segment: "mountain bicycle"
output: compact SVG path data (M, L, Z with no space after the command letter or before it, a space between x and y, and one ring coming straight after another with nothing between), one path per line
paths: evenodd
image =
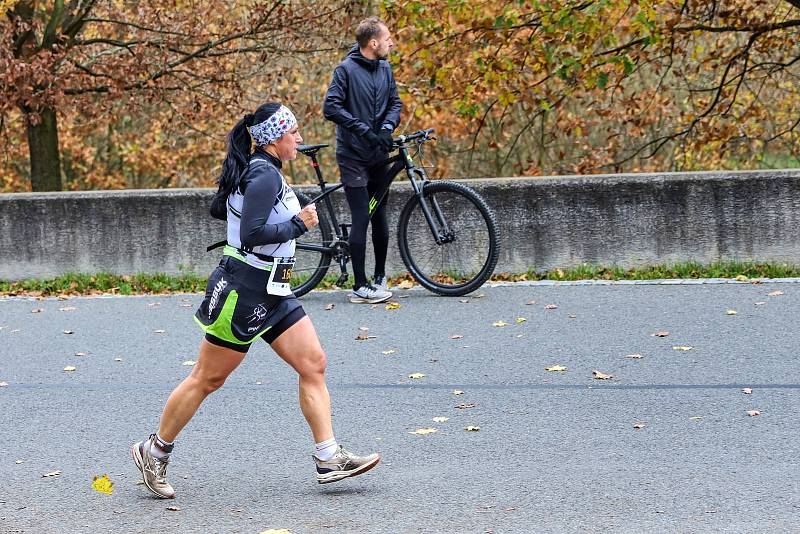
M481 196L471 188L457 182L429 179L423 164L415 165L414 158L423 161L423 144L434 139L432 128L397 137L392 145L399 153L386 160L387 170L383 184L369 200L368 211L370 217L386 195L394 179L404 170L414 192L400 213L397 229L397 237L401 259L413 278L425 288L440 295L461 296L476 290L491 276L498 260L500 241L499 231L494 213ZM337 220L330 194L344 186L340 183L330 186L325 181L316 155L329 144L300 145L298 151L309 158L316 175L321 193L313 198L301 192L297 192L301 205L316 203L319 225L296 240L295 262L291 284L294 295L301 296L316 287L326 275L333 261L338 265L341 273L334 285L341 287L348 281L347 265L350 259L348 232L351 224Z

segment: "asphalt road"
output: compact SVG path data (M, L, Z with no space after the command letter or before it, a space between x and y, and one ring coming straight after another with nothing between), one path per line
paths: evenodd
M257 346L221 390L210 397L179 439L168 476L179 494L174 501L156 500L144 489L129 454L129 445L154 431L166 396L190 369L201 334L191 318L200 295L28 300L0 299L0 383L0 497L0 532L256 532L285 528L293 533L540 532L800 532L799 454L800 374L797 342L800 284L770 282L759 284L659 285L586 285L485 287L477 299L440 298L419 289L399 292L400 309L347 304L343 292L316 293L302 299L329 356L329 380L338 440L357 452L381 451L384 461L368 474L323 487L315 483L310 435L296 403L296 376L265 344ZM106 474L115 484L111 496L92 490L93 476ZM368 327L373 339L356 341L359 326ZM608 380L593 379L594 369L614 376ZM411 434L420 428L437 428L435 434ZM563 373L544 370L556 364L568 368Z

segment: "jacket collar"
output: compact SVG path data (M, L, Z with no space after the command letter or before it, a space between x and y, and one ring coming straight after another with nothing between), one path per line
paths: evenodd
M363 67L369 70L376 70L379 65L381 60L377 59L370 59L364 56L361 52L357 43L351 49L347 55L347 57L352 59Z

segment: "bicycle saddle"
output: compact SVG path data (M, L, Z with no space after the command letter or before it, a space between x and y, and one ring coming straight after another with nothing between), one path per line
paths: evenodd
M328 144L317 144L315 145L298 145L297 150L305 155L310 156L316 154L320 149L331 146Z

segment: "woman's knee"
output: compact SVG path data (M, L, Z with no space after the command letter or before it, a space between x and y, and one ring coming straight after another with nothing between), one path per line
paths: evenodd
M196 387L200 389L204 395L209 395L222 387L227 379L227 375L223 376L218 374L193 373L191 376L196 383Z
M327 356L323 349L321 348L314 349L309 352L304 359L304 364L300 372L301 375L309 377L323 375L327 367Z

